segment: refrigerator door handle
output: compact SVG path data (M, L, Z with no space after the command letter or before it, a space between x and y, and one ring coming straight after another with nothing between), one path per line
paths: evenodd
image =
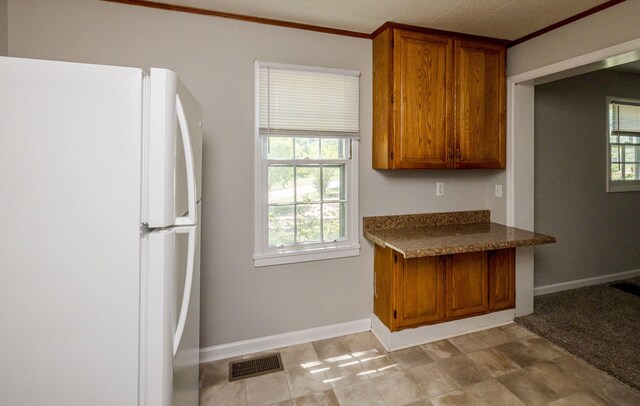
M173 356L175 356L179 347L184 331L190 303L194 274L196 243L196 226L183 229L176 229L176 233L188 233L188 249L187 266L181 307L180 311L173 343Z
M175 225L188 225L195 224L197 220L196 215L197 212L196 207L196 176L194 166L194 160L191 142L191 136L188 123L182 102L179 95L176 93L176 107L178 122L182 135L183 148L185 156L185 160L187 179L188 209L187 216L176 218Z

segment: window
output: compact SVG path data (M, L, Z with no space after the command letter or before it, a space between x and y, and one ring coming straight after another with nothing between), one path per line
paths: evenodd
M256 149L255 266L262 266L359 255L357 185L359 130L359 72L301 66L256 62Z
M607 149L608 159L607 182L607 191L611 192L628 191L640 191L640 100L608 97L608 120Z

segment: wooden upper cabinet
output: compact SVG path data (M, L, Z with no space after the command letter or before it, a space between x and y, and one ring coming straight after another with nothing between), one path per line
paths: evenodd
M453 129L452 110L453 106L451 64L453 53L453 42L445 38L410 32L395 30L394 35L394 68L395 74L394 95L395 125L393 149L394 153L393 164L394 168L447 168L449 164L448 155L451 151L451 134Z
M455 85L456 105L455 138L457 159L456 166L460 168L504 168L506 160L506 106L505 102L506 96L505 48L501 46L465 41L455 41Z
M500 45L453 39L445 36L388 28L373 38L373 168L378 169L444 169L467 168L505 168L505 48Z

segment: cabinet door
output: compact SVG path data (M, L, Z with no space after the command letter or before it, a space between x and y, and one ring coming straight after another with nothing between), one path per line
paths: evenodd
M444 283L446 260L445 256L433 257L427 257L404 259L399 254L393 253L399 257L397 261L398 289L397 308L397 328L401 328L444 321L445 312L445 288Z
M374 312L379 319L391 330L395 330L395 319L393 319L393 313L394 307L393 303L394 281L394 253L392 249L388 248L384 248L376 244L374 255Z
M447 38L397 30L394 30L394 107L395 127L393 147L394 151L393 168L445 168L453 166L450 156L452 152L453 116L453 70L452 65L453 41Z
M489 254L489 284L490 282L489 292L490 310L492 311L515 308L515 248L507 249L492 251Z
M455 141L456 153L455 167L460 168L504 168L506 163L506 102L505 49L501 46L464 41L455 41L456 115Z
M471 315L485 313L489 310L488 295L488 268L487 251L449 255L446 278L447 290L447 304L446 315L448 319L463 317Z

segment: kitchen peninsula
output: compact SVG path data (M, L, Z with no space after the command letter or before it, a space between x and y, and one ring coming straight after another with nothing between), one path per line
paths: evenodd
M372 330L389 351L510 322L514 319L515 297L515 248L556 242L554 237L490 222L490 211L475 211L368 217L363 218L364 237L375 243L374 266L374 314L372 318Z

